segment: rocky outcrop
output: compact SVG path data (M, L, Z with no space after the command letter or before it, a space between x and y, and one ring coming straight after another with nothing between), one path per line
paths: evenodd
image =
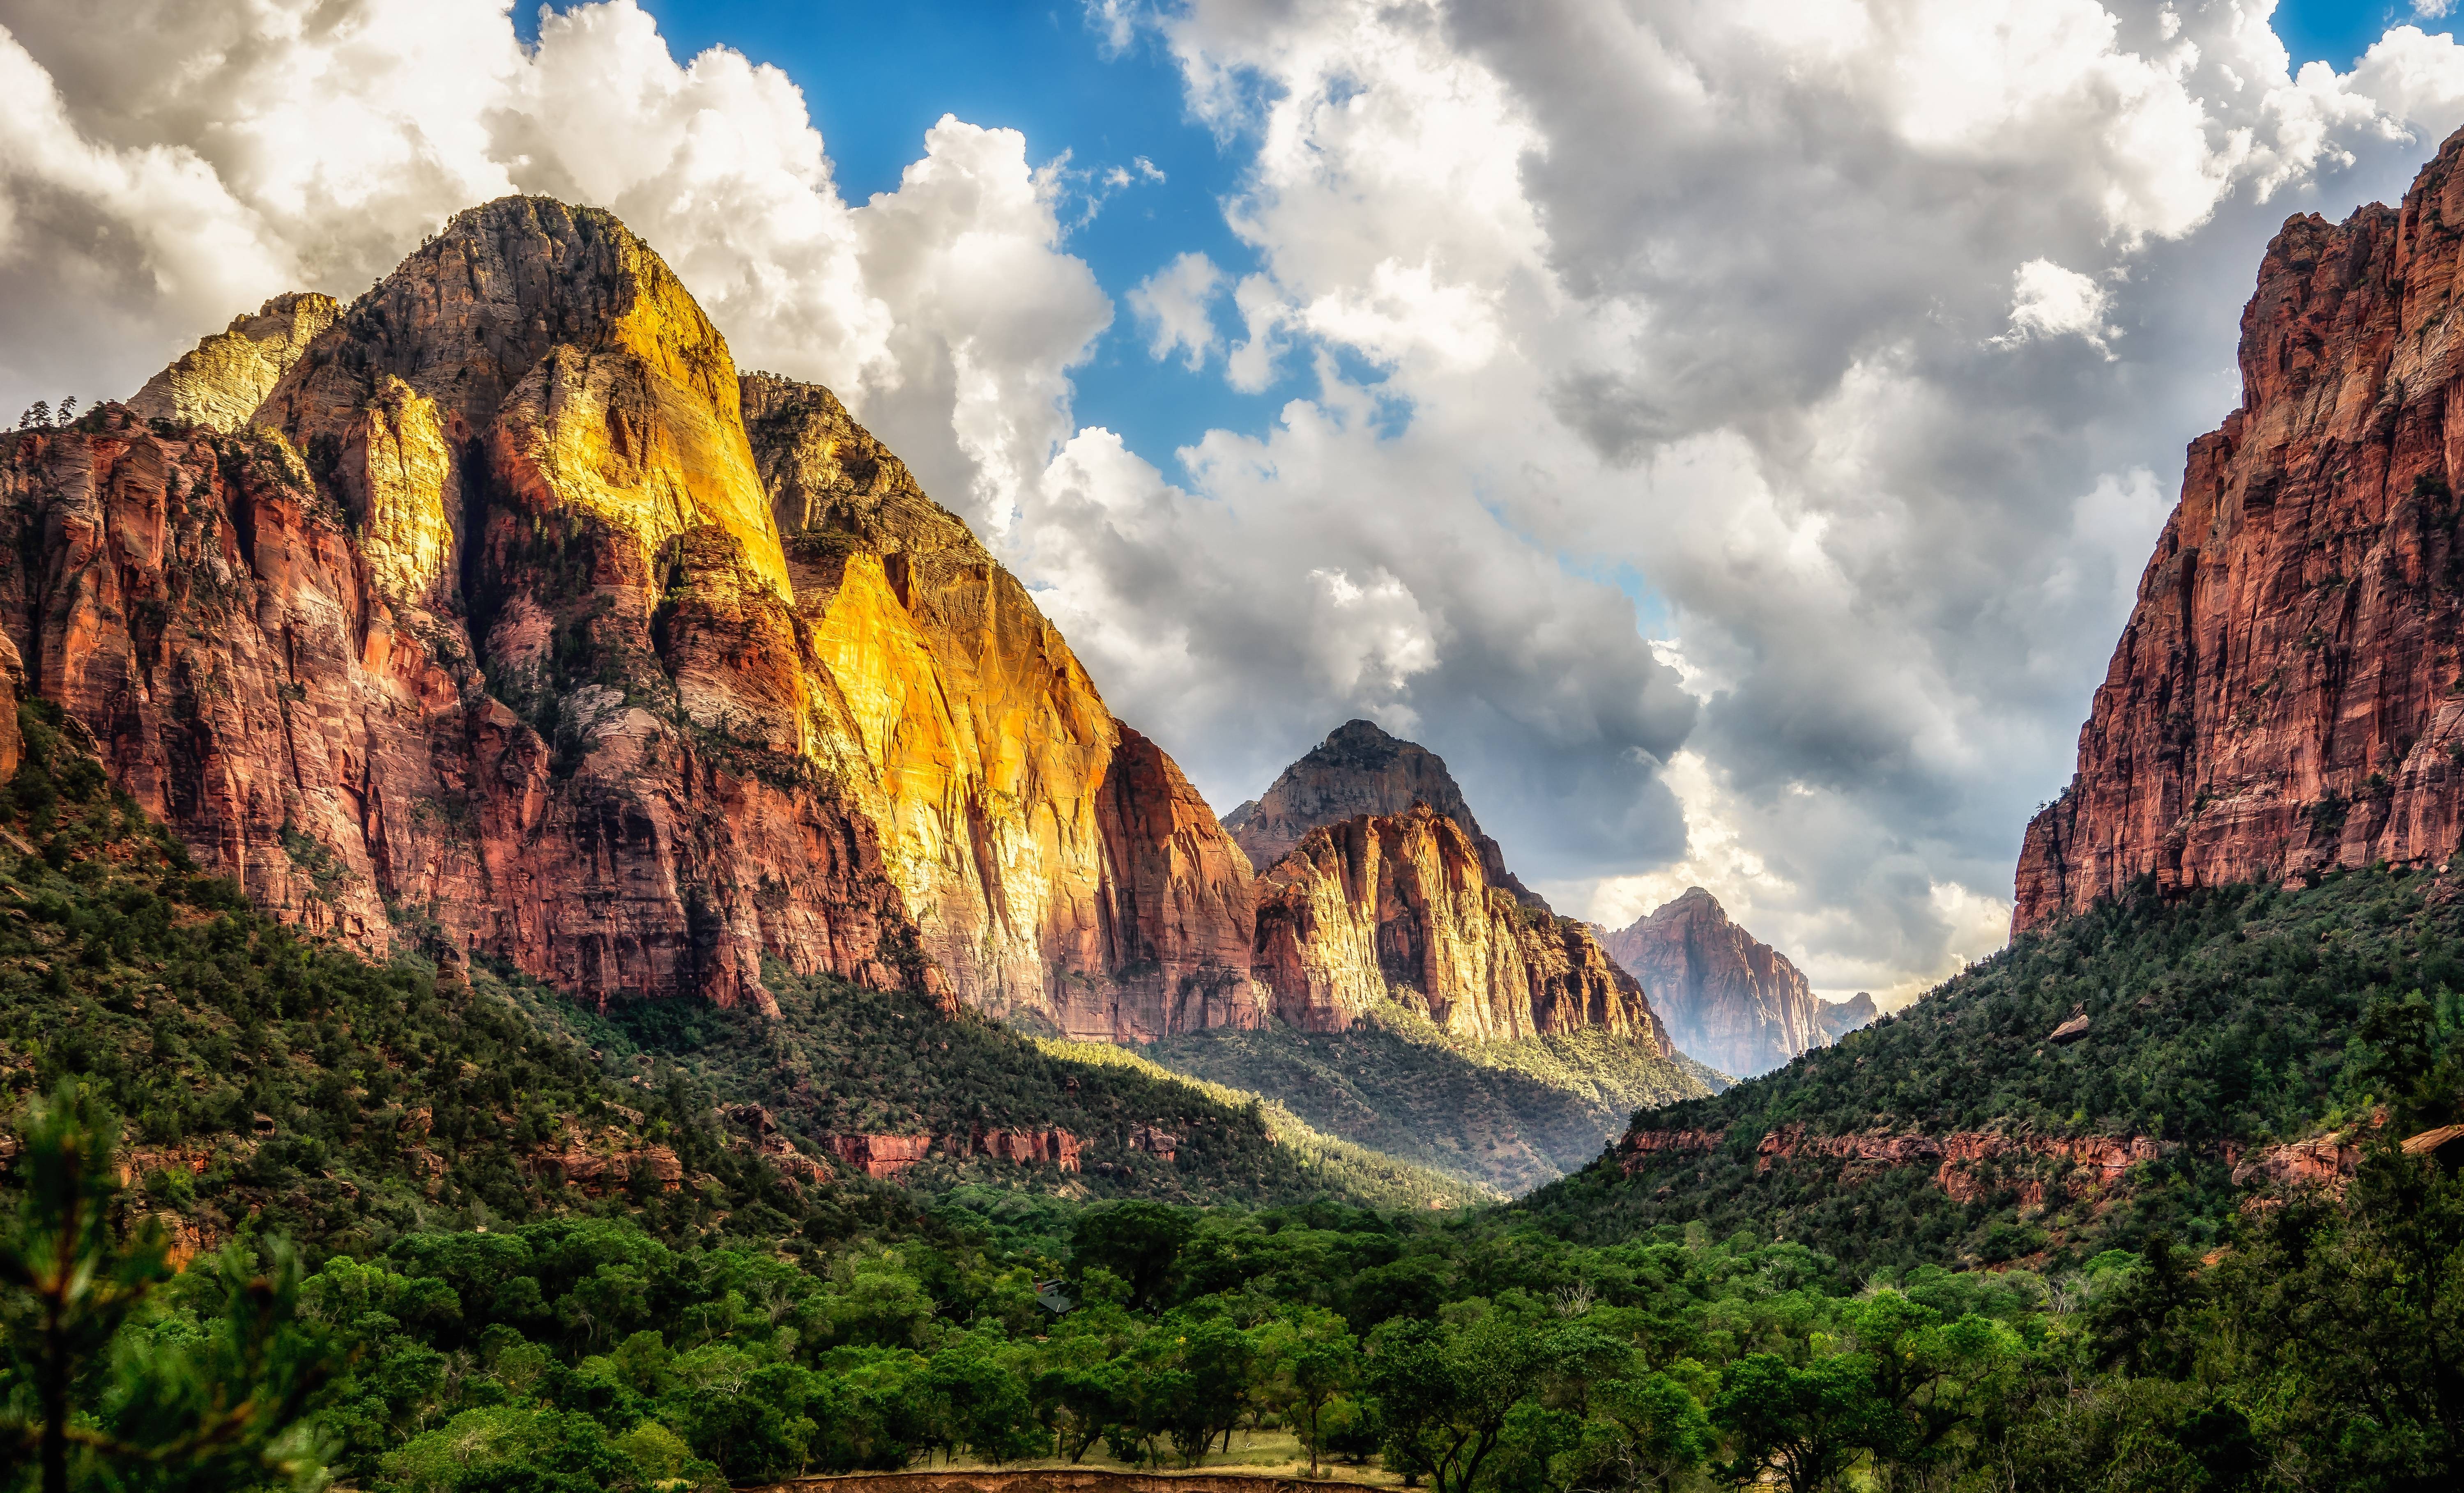
M2464 844L2464 665L2456 643L2464 613L2464 560L2456 485L2464 476L2464 363L2458 361L2458 268L2464 265L2464 136L2450 139L2397 208L2366 206L2337 225L2314 215L2290 218L2268 248L2241 324L2242 402L2218 429L2190 444L2181 499L2163 531L2080 738L2076 777L2029 824L2017 868L2014 933L2148 882L2160 890L2295 877L2340 866L2440 863Z
M336 322L341 310L330 296L312 293L293 293L273 296L254 314L235 317L226 331L208 338L150 380L126 406L141 420L158 419L229 432L248 425L262 403L316 339Z
M1480 848L1460 824L1422 802L1402 815L1364 815L1313 830L1259 879L1255 969L1282 1021L1309 1031L1343 1031L1390 999L1420 1010L1445 1030L1472 1039L1513 1038L1593 1027L1631 1035L1667 1051L1666 1039L1640 986L1612 960L1584 925L1529 907L1488 881Z
M1058 1128L993 1130L978 1129L969 1133L937 1137L930 1134L834 1134L818 1137L828 1153L856 1173L877 1178L900 1176L935 1153L960 1159L980 1156L1031 1165L1050 1165L1067 1174L1081 1171L1082 1139ZM1129 1144L1140 1150L1134 1133ZM1169 1149L1161 1153L1163 1159L1172 1159Z
M1887 1130L1847 1134L1816 1134L1798 1122L1765 1131L1755 1146L1755 1173L1764 1174L1784 1163L1839 1162L1844 1181L1867 1180L1894 1168L1929 1168L1933 1182L1956 1202L1969 1203L2006 1184L2017 1191L2022 1206L2043 1206L2049 1188L2072 1197L2087 1197L2118 1187L2134 1165L2160 1159L2176 1148L2150 1137L2023 1135L1994 1131L1961 1131L1940 1135ZM1645 1173L1665 1159L1711 1152L1726 1143L1727 1131L1697 1130L1658 1131L1631 1129L1615 1149L1619 1168L1629 1177Z
M1483 832L1442 760L1418 744L1395 738L1368 720L1349 721L1284 771L1261 799L1244 801L1221 821L1254 866L1264 871L1293 850L1311 830L1364 815L1392 817L1408 813L1416 803L1425 803L1459 826L1478 851L1485 881L1532 907L1547 907L1507 869L1500 846Z
M925 952L948 971L961 998L999 1016L1037 1016L1072 1037L1123 1041L1263 1020L1263 1001L1247 977L1251 866L1166 754L1112 717L1064 639L960 521L923 494L906 466L856 424L827 390L755 373L741 382L754 450L784 543L796 602L847 733L825 747L879 828L886 869L914 914Z
M1643 984L1677 1047L1725 1072L1748 1078L1779 1067L1809 1048L1830 1045L1832 1039L1808 981L1789 960L1735 925L1709 892L1694 887L1676 899L1601 940L1613 957Z
M1822 1000L1818 1004L1816 1014L1817 1024L1833 1044L1850 1032L1859 1029L1878 1020L1880 1012L1870 993L1861 991L1846 1001Z
M822 389L736 372L723 339L659 258L607 213L519 197L466 211L356 303L282 296L167 369L129 406L0 444L0 626L25 658L25 684L91 728L117 780L271 911L374 951L407 940L494 954L583 999L688 994L764 1007L763 959L880 986L915 983L1077 1035L1121 1039L1260 1017L1248 977L1250 867L1165 756L1116 721L1026 593Z

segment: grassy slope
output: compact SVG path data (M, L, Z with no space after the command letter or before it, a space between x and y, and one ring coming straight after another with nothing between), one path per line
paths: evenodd
M1116 1167L1084 1185L1047 1166L930 1163L919 1178L1216 1201L1293 1200L1320 1196L1395 1206L1476 1202L1475 1191L1383 1158L1291 1133L1279 1142L1251 1103L1163 1075L1062 1062L988 1022L946 1019L920 997L862 993L829 980L780 982L786 1020L774 1031L691 1001L622 1007L612 1020L586 1016L541 985L478 971L468 988L440 987L425 960L373 964L254 912L229 881L198 875L185 848L109 784L76 728L39 701L20 711L31 755L0 800L0 1105L73 1075L97 1084L128 1121L142 1204L191 1219L204 1243L259 1228L356 1254L409 1231L584 1214L634 1214L660 1236L686 1241L709 1231L793 1241L913 1213L899 1188L865 1181L792 1186L715 1113L714 1098L758 1097L814 1130L1064 1126L1100 1137L1088 1153ZM584 1192L561 1185L539 1158L574 1148L598 1152L673 1151L687 1184L672 1194L647 1183ZM1155 1122L1184 1138L1175 1164L1117 1146L1122 1123ZM803 1078L829 1099L801 1108L768 1084ZM685 1050L636 1061L678 1037Z
M1422 1016L1390 1003L1369 1022L1341 1034L1312 1034L1279 1025L1257 1031L1220 1030L1166 1040L1147 1049L1152 1059L1176 1071L1267 1096L1320 1131L1467 1181L1507 1193L1523 1192L1587 1165L1623 1129L1636 1109L1707 1091L1707 1086L1679 1065L1603 1033L1590 1032L1507 1043L1453 1042Z
M2235 888L2201 892L2168 907L2147 900L2101 908L2023 939L1898 1014L1726 1093L1639 1115L1642 1130L1726 1130L1726 1142L1710 1153L1659 1157L1629 1178L1608 1160L1536 1195L1522 1206L1577 1237L1611 1238L1671 1222L1778 1234L1856 1262L1903 1264L1922 1259L1994 1262L2045 1252L2071 1256L2166 1228L2205 1248L2237 1202L2227 1152L2343 1126L2387 1097L2385 1052L2361 1037L2368 1012L2409 1011L2429 1048L2443 1052L2464 1019L2464 917L2454 879L2377 870L2339 876L2308 889ZM1792 1122L1820 1136L1878 1131L2156 1137L2169 1149L2104 1197L2068 1200L2057 1162L2009 1163L1975 1202L1952 1203L1923 1165L1846 1176L1839 1161L1791 1160L1758 1171L1755 1146L1769 1131ZM2454 1096L2401 1105L2398 1126L2426 1126L2455 1118ZM2078 1009L2092 1019L2086 1040L2056 1048L2042 1039ZM2054 1206L2023 1218L2016 1188L2031 1180L2053 1182Z
M774 966L765 976L781 1008L779 1022L683 1002L616 1006L603 1019L538 992L519 996L538 1013L620 1062L637 1052L678 1064L722 1100L761 1103L785 1132L819 1150L819 1136L858 1132L951 1135L984 1130L1065 1129L1082 1140L1082 1171L1075 1175L992 1159L933 1155L907 1175L909 1183L935 1191L964 1184L1067 1191L1080 1197L1141 1196L1192 1203L1280 1203L1328 1196L1365 1205L1389 1207L1466 1206L1491 1196L1444 1176L1316 1134L1251 1095L1188 1080L1098 1044L1045 1043L970 1013L945 1017L929 999L910 992L870 992L829 977L796 977ZM1180 1138L1170 1163L1128 1145L1131 1130L1150 1125Z

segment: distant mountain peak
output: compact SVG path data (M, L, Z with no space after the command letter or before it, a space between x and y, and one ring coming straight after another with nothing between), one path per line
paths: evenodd
M1721 1070L1748 1078L1779 1066L1810 1048L1829 1045L1834 1039L1807 978L1790 960L1736 924L1710 891L1691 886L1680 895L1601 940L1611 955L1641 982L1680 1050Z

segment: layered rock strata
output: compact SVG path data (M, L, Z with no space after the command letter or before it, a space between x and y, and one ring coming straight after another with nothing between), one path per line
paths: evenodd
M1501 846L1483 832L1442 759L1416 743L1397 739L1370 721L1357 719L1345 723L1282 773L1262 798L1243 802L1221 821L1252 863L1263 870L1291 852L1311 830L1361 816L1400 816L1423 802L1458 825L1477 848L1486 882L1534 908L1547 906L1507 868Z
M2296 877L2341 866L2440 863L2464 843L2457 808L2464 782L2464 665L2457 640L2464 610L2464 509L2454 494L2464 472L2464 399L2458 399L2458 268L2464 264L2464 136L2455 137L2420 174L2399 208L2365 207L2338 225L2313 215L2290 218L2268 248L2241 324L2242 402L2218 429L2190 444L2181 498L2162 533L2079 740L2077 776L2029 824L2016 872L2014 933L2148 882L2161 890Z
M1808 1049L1831 1044L1820 1003L1803 975L1789 960L1729 919L1718 901L1703 889L1696 888L1600 940L1613 957L1644 985L1678 1048L1726 1073L1747 1078L1779 1067Z
M1164 754L1116 722L1026 593L822 389L736 372L723 339L659 258L607 213L517 197L468 211L350 307L283 296L73 430L11 436L0 458L0 626L24 659L23 688L56 701L93 732L117 780L270 911L375 951L407 940L490 953L585 999L688 994L763 1006L762 959L873 984L920 984L1078 1035L1126 1039L1262 1016L1249 977L1249 866Z
M1584 925L1529 907L1489 881L1480 847L1456 821L1420 802L1402 815L1363 815L1313 830L1259 879L1255 969L1282 1021L1309 1031L1343 1031L1391 999L1420 1010L1442 1028L1468 1039L1508 1039L1591 1027L1625 1034L1668 1053L1667 1040L1641 987L1611 959Z

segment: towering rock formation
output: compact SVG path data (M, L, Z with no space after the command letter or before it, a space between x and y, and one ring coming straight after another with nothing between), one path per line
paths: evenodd
M1264 870L1287 855L1312 830L1361 815L1400 816L1423 801L1458 825L1477 848L1487 882L1537 909L1547 905L1507 870L1500 846L1483 832L1442 760L1418 744L1397 739L1368 720L1349 721L1284 771L1261 799L1243 802L1221 821L1254 866Z
M794 584L795 605L854 729L842 767L879 826L887 867L915 912L925 944L967 999L1003 1017L1038 1013L1072 1035L1126 1040L1264 1019L1247 975L1251 867L1169 757L1112 717L1061 635L959 519L925 496L903 463L855 424L829 391L756 373L743 380L745 412Z
M607 213L518 197L469 211L346 310L313 296L280 297L157 377L132 406L0 447L0 625L25 659L25 688L62 704L95 734L119 781L269 909L373 949L408 936L492 952L580 996L699 994L762 1005L761 958L869 982L924 984L1086 1036L1132 1037L1262 1015L1249 977L1248 866L1162 753L1116 723L1026 594L821 390L736 373L723 340L661 260ZM793 509L792 556L774 515Z
M1286 1022L1312 1031L1346 1030L1386 998L1416 1007L1456 1035L1485 1040L1595 1028L1632 1036L1667 1056L1668 1041L1639 985L1609 957L1584 925L1529 907L1488 880L1479 846L1455 820L1419 802L1401 815L1364 815L1311 830L1259 881L1256 972L1273 993L1275 1011Z
M2458 655L2464 571L2455 484L2464 472L2464 362L2457 359L2458 269L2464 262L2464 136L2454 137L2420 174L2399 209L2369 205L2336 226L2314 215L2290 218L2268 249L2241 325L2242 402L2218 430L2190 444L2182 495L2141 581L2138 600L2082 730L2076 778L2029 825L2017 870L2013 931L2021 932L2149 877L2160 889L2291 877L2340 866L2438 863L2459 847L2458 791L2464 788L2464 663Z
M1694 1058L1730 1074L1746 1078L1781 1066L1805 1050L1831 1044L1818 1002L1802 974L1786 958L1732 922L1711 893L1693 887L1678 898L1602 940L1610 954L1645 985L1676 1045Z

